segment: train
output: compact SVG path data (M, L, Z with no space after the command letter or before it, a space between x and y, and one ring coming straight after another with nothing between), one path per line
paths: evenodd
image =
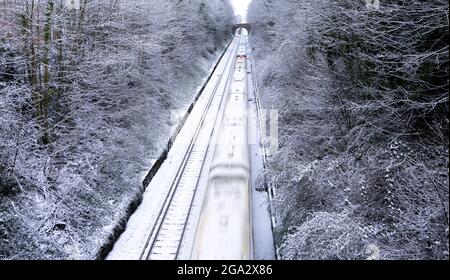
M200 215L195 234L193 247L190 259L248 260L253 258L253 243L251 209L251 190L250 161L248 139L247 106L248 101L247 88L247 43L248 32L243 27L235 31L239 41L234 62L234 66L229 86L222 118L218 134L218 138L209 170L205 196L203 202Z

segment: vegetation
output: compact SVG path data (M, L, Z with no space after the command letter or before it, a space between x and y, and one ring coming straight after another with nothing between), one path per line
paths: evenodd
M448 75L448 2L440 0L426 1L381 1L380 7L366 5L365 1L345 0L336 1L316 0L254 0L250 8L249 21L253 23L251 43L256 49L256 62L264 105L272 104L279 110L280 150L270 159L267 177L278 192L274 205L277 220L276 237L282 257L288 259L354 259L371 258L394 259L448 259Z
M118 0L30 0L18 1L0 0L0 259L33 259L62 258L89 259L102 257L105 244L111 242L127 215L128 208L140 199L142 190L141 177L150 168L152 158L157 158L170 136L170 110L187 107L196 93L196 89L229 39L233 13L225 0L164 1Z

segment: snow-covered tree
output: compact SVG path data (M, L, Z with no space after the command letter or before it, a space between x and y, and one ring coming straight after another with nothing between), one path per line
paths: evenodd
M161 152L160 143L170 135L170 109L186 106L195 94L196 89L214 60L231 37L230 31L233 14L226 0L145 0L6 0L0 2L0 258L92 258L101 256L102 249L127 213L129 206L139 198L142 187L138 173L148 168L150 160Z
M277 230L277 242L282 245L281 255L287 258L367 258L366 248L378 248L380 258L393 259L448 259L448 27L448 2L443 0L423 1L382 1L366 6L366 1L354 0L329 1L325 0L254 0L250 7L249 21L253 22L251 43L256 49L256 62L264 103L278 107L280 114L280 150L270 161L267 177L278 190L274 205L280 226Z

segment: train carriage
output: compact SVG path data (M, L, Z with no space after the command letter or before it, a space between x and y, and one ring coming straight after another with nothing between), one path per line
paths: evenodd
M207 188L196 232L191 258L196 259L253 259L251 209L250 164L247 129L247 92L246 69L246 42L247 32L241 31L241 41L236 56L234 71L230 85L217 142L209 171Z

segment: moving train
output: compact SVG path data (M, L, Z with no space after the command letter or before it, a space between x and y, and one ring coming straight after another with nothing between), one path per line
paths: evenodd
M250 165L247 123L247 81L246 77L247 57L247 43L248 31L242 28L236 32L239 41L231 80L219 132L218 138L208 176L207 187L195 236L191 259L232 259L237 260L253 258L251 207L251 192Z

